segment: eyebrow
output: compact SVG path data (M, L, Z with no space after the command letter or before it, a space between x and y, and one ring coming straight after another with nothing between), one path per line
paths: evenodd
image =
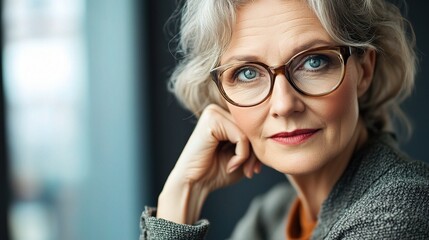
M291 56L288 58L290 58L299 53L306 50L318 47L327 46L334 46L333 42L320 39L316 39L300 45L293 48ZM260 57L256 55L249 55L243 54L245 55L238 55L232 56L226 59L226 61L222 64L227 64L232 62L243 61L259 61Z

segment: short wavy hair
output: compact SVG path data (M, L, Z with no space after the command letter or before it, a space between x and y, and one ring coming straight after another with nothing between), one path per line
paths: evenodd
M339 44L358 47L365 49L375 49L377 55L375 70L372 83L368 90L359 100L360 115L364 121L367 128L375 132L386 131L395 131L394 123L399 122L408 134L411 129L408 119L400 107L400 103L411 94L414 84L417 61L415 51L415 38L411 25L402 15L400 9L395 5L385 0L301 0L307 3L308 7L314 12L331 38ZM186 0L180 10L180 27L175 51L180 57L169 81L169 88L183 105L198 117L207 105L213 103L226 107L215 85L210 78L210 70L217 65L222 54L226 49L230 41L235 20L237 8L253 0Z

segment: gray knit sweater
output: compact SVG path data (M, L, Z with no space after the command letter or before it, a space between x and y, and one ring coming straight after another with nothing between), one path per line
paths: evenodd
M349 165L323 204L318 217L318 224L313 233L312 239L429 239L429 167L422 162L410 160L396 148L395 143L390 135L385 134L378 137L374 137L362 149L355 153ZM285 220L292 202L297 195L289 184L285 183L276 186L266 194L255 199L252 203L247 213L237 225L230 239L235 240L270 240L285 239ZM174 239L193 240L203 239L209 227L209 221L201 220L193 225L182 225L155 218L155 209L147 208L142 214L140 240L165 239Z

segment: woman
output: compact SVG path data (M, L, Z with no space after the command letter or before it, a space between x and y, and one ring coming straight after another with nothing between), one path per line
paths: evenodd
M217 189L232 184L244 176L250 178L261 170L262 164L284 173L291 183L277 186L253 203L232 234L231 239L366 239L371 238L394 239L429 239L429 168L423 163L410 160L395 145L393 118L403 116L398 104L410 94L414 81L415 69L414 38L407 35L407 25L396 7L384 0L254 0L250 1L218 0L188 0L183 7L179 51L184 55L172 77L172 89L184 105L198 116L199 120L190 138L165 184L159 197L157 209L147 208L143 213L141 239L203 239L209 226L208 220L199 220L200 211L208 194Z

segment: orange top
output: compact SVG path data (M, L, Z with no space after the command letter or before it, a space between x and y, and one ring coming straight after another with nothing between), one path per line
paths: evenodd
M292 205L291 209L287 218L286 233L286 238L290 240L308 240L311 236L314 229L318 221L308 221L306 217L305 218L306 213L299 198L297 198Z

